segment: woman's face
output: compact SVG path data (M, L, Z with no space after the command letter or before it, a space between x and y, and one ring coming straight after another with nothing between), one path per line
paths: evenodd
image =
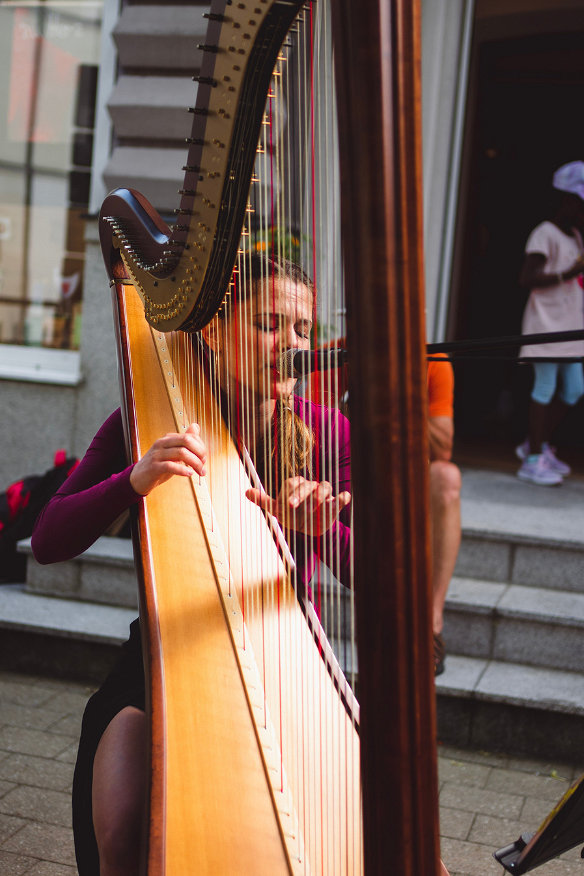
M278 372L276 367L279 354L289 349L310 349L310 333L312 326L313 295L306 285L284 278L280 279L266 278L262 288L260 283L256 283L256 291L248 298L235 306L225 321L224 342L217 351L222 379L228 378L232 386L244 387L258 401L272 399L286 398L292 394L296 382L295 378L284 378Z

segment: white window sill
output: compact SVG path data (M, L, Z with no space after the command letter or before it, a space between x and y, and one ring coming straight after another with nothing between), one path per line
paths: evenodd
M19 380L21 381L71 386L78 386L82 380L80 365L80 353L76 351L62 350L48 348L14 345L0 344L0 379Z

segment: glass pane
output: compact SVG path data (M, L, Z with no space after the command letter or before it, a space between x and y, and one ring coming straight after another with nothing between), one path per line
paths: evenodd
M84 228L89 192L103 0L26 0L22 2L0 1L0 78L7 88L0 90L0 343L32 345L71 349L79 348L83 286Z

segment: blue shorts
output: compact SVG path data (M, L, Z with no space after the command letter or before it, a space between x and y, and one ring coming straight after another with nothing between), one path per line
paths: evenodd
M584 376L582 363L542 362L544 363L533 363L535 374L535 379L532 391L531 398L539 404L546 405L551 402L556 390L558 371L560 371L562 385L559 397L564 403L571 406L575 405L584 394Z

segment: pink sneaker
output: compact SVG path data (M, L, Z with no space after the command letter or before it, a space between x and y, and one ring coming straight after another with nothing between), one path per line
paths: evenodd
M517 473L517 477L522 480L539 485L548 486L562 485L563 481L562 475L550 467L544 453L532 458L527 458Z
M556 448L549 445L549 442L542 442L542 453L551 469L563 476L568 476L571 472L570 466L566 463L558 459L555 454ZM528 439L520 445L516 447L515 451L516 455L521 461L525 461L529 455L530 448Z

